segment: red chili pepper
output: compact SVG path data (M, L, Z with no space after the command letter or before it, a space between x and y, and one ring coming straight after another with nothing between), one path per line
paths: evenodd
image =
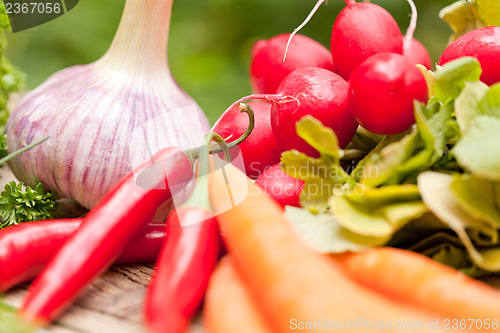
M221 245L217 223L212 213L204 208L185 206L171 213L167 221L167 239L157 262L157 268L147 294L145 309L145 316L150 332L175 333L185 332L192 317L202 302L209 278L216 264ZM182 227L180 221L184 224L191 224Z
M68 236L74 232L81 224L81 220L77 219L63 219L65 220L44 221L25 223L9 227L4 230L0 231L0 268L0 291L4 291L17 284L35 277L43 268L46 264L48 260L64 243ZM49 238L44 236L48 234L52 235Z
M146 228L144 233L132 240L114 262L114 264L130 264L135 263L156 262L166 238L166 227L165 223L150 223Z
M87 215L81 227L63 246L32 285L21 309L22 318L31 323L46 324L56 318L79 292L101 273L110 266L127 245L152 219L157 208L170 197L173 183L187 183L192 177L191 160L178 148L171 147L163 149L154 155L151 161L147 161L119 181ZM139 175L137 181L147 186L138 186L134 175ZM159 170L162 177L156 177ZM142 180L138 179L143 175L147 175Z
M49 220L19 224L0 231L0 267L4 267L0 271L0 292L3 292L20 283L31 280L39 274L50 260L70 237L80 226L84 219L65 219ZM134 239L120 255L114 263L135 263L156 261L166 235L166 227L164 223L152 223L147 226L145 233Z
M210 277L215 267L221 246L221 241L216 220L210 206L208 194L208 177L200 177L208 174L210 167L209 150L200 150L200 156L198 165L199 171L196 185L189 199L179 208L170 214L167 221L167 240L160 254L156 270L146 296L145 309L145 317L147 325L151 333L181 333L186 331L189 321L201 304ZM216 133L209 133L204 144L208 147L213 139L224 141ZM222 142L221 146L226 148L224 155L228 156L227 146Z

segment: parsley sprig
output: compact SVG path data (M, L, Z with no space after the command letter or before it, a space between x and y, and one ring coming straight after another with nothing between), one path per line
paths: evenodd
M56 202L57 196L56 192L46 192L42 183L36 178L34 188L27 186L24 190L24 184L12 181L7 184L4 191L0 195L0 217L1 215L0 229L23 222L50 219L56 207Z

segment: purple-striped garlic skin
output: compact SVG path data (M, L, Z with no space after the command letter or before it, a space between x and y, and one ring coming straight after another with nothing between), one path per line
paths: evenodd
M204 136L209 130L208 120L196 102L180 88L171 75L167 61L167 46L170 17L173 0L127 0L118 31L107 53L95 63L70 67L54 74L38 87L25 96L11 114L6 125L8 151L13 151L50 135L48 140L11 160L9 164L16 177L27 184L33 184L36 177L50 190L56 190L61 196L73 198L86 208L92 208L117 181L162 147L175 146L187 149L201 145Z
M26 95L9 117L6 128L8 150L13 151L48 136L47 141L13 159L9 164L17 178L30 185L36 177L50 190L56 190L61 196L74 198L85 207L92 208L105 193L122 177L131 171L133 166L138 164L163 147L174 146L189 148L199 146L209 128L207 119L197 104L174 83L142 87L131 85L125 80L121 82L101 76L92 65L71 67L54 74L36 89Z

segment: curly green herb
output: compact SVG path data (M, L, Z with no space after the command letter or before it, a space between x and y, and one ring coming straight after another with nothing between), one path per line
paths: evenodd
M4 191L0 195L0 217L1 215L0 229L23 222L50 219L56 207L57 194L54 192L46 192L42 183L38 179L34 179L36 184L33 188L29 186L23 189L24 184L12 181L7 184Z

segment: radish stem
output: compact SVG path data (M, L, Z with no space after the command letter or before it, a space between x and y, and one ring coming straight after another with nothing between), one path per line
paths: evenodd
M232 109L235 105L240 104L248 100L264 100L276 103L286 103L294 101L300 106L300 103L298 99L292 96L283 95L277 94L253 94L241 98L233 103L229 108L227 108L219 118L219 120L214 124L212 128L215 128L219 122L224 116L227 113Z

